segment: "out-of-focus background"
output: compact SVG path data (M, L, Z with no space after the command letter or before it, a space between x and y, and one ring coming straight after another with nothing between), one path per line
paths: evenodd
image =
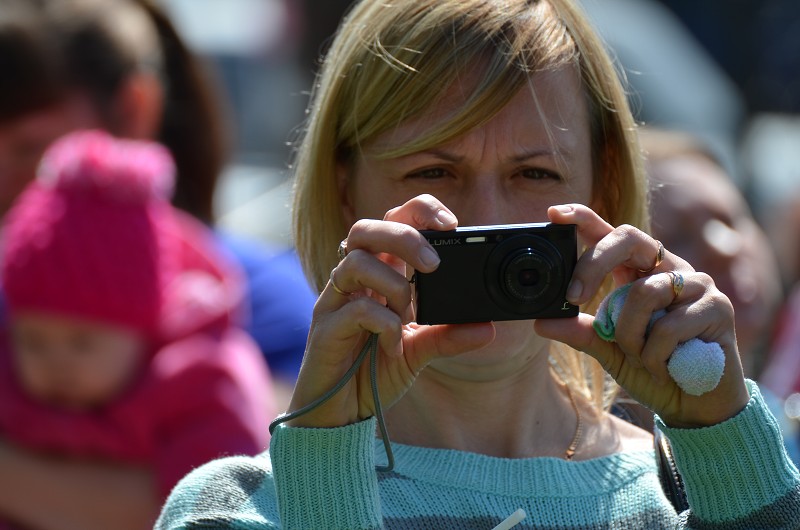
M301 50L308 31L306 18L314 9L303 0L160 0L189 45L204 58L221 86L228 103L234 144L232 160L217 189L216 205L219 226L232 232L257 238L274 244L290 246L288 169L290 150L289 144L303 117L312 80L312 65L302 65Z
M159 0L189 44L205 59L221 86L228 103L235 146L233 160L220 181L216 203L218 226L231 232L257 238L272 244L291 246L288 205L290 198L289 165L293 145L301 126L321 53L351 1L333 0Z

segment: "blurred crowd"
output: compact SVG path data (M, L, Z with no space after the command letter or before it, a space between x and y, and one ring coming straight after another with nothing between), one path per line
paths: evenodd
M0 320L0 468L14 471L0 473L0 528L142 528L151 523L170 488L189 470L219 455L263 452L269 442L265 423L284 408L301 363L315 298L293 250L289 228L292 147L327 43L350 0L0 0L0 218L2 222L2 310ZM721 17L719 3L680 0L582 0L618 61L642 128L642 146L651 180L652 232L669 249L709 274L735 305L737 334L747 376L760 381L782 426L791 456L798 462L800 403L800 74L800 13L791 0L732 0ZM120 522L117 513L139 514Z

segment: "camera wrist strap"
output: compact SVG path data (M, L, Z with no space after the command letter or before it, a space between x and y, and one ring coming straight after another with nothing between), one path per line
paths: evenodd
M377 383L378 334L371 333L352 365L337 383L324 394L312 402L294 412L282 414L270 423L268 433L272 434L278 425L301 416L313 410L329 400L349 382L363 363L369 353L370 382L375 409L375 414L383 442L387 458L387 466L376 466L376 471L387 472L392 471L394 466L394 458L383 415Z

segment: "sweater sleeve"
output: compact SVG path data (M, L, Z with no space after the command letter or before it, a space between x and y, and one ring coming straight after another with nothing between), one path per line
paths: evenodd
M371 529L381 527L381 512L374 454L376 419L372 418L349 426L330 429L298 428L279 426L274 433L270 447L278 505L283 528Z
M737 416L717 425L698 429L669 428L657 417L657 424L670 440L678 469L685 483L690 510L684 517L689 527L738 529L736 528L800 528L800 475L786 453L778 424L769 411L755 383L747 381L751 397L748 404Z

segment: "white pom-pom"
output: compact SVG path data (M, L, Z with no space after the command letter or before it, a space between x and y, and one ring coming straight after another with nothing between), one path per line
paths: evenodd
M708 343L696 338L679 345L673 353L668 363L668 371L675 382L683 391L690 395L699 396L716 388L723 374L725 361L725 355L720 345L716 342Z

